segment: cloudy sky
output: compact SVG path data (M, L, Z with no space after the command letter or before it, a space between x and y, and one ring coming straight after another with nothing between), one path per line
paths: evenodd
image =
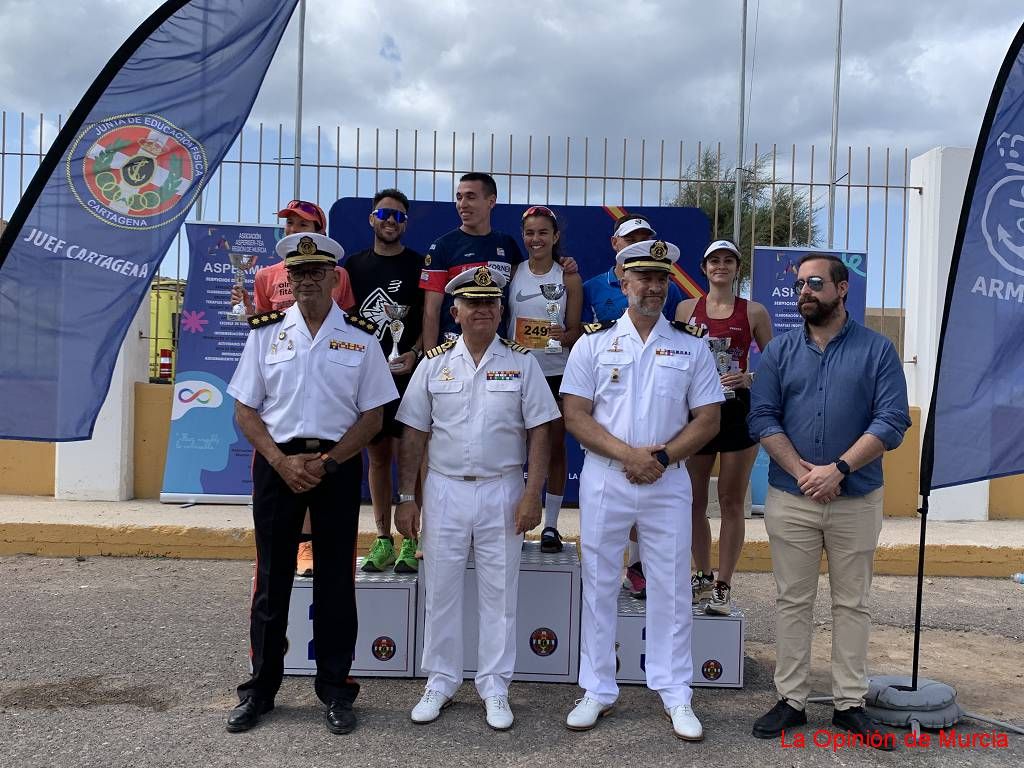
M736 132L739 0L563 0L557 4L520 2L308 0L306 63L306 124L546 135L734 142ZM912 155L935 145L973 145L996 71L1024 15L1016 5L998 0L858 0L845 3L840 141L842 145L910 147ZM0 105L7 111L65 115L115 48L159 2L115 0L52 4L21 0L0 0ZM748 54L751 59L749 139L763 144L827 145L830 130L836 3L828 0L750 0ZM295 28L293 21L263 88L253 116L271 123L290 122L294 104Z

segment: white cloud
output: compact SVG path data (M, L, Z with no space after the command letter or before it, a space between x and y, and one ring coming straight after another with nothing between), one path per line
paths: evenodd
M738 2L708 3L695 0L569 0L545 6L520 1L470 4L457 0L382 4L359 0L308 0L304 125L322 124L331 136L335 125L525 135L622 139L620 137L734 143L737 103ZM1021 20L1019 11L995 0L894 3L889 0L863 0L846 4L840 138L841 144L909 146L914 154L936 144L973 145L997 68ZM0 100L8 111L66 115L114 50L157 3L105 0L54 7L25 0L0 1ZM750 93L749 142L827 146L830 124L835 5L809 0L750 2L750 54L757 52ZM271 125L291 123L295 97L295 25L292 21L252 116Z

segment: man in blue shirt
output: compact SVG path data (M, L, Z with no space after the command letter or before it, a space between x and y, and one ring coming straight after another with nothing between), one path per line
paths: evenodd
M805 325L774 338L763 352L752 389L748 427L771 457L765 519L777 588L777 659L774 680L780 699L774 708L755 722L752 734L760 738L777 738L783 730L806 724L805 706L810 690L810 659L814 606L822 548L827 552L833 621L832 638L833 726L867 737L878 732L878 725L864 714L863 703L867 688L867 650L870 625L868 606L874 553L882 523L882 454L900 445L910 422L906 384L899 356L889 340L855 322L845 310L849 271L839 258L811 253L801 261L794 286ZM892 738L867 742L892 745Z
M622 290L614 262L610 269L584 282L584 295L582 315L582 322L603 322L617 319L623 315L627 308L628 300ZM649 222L643 216L625 215L616 220L611 242L613 249L616 254L628 245L638 242L653 239L656 234ZM669 281L668 294L663 313L669 321L675 320L676 307L685 298L676 283Z

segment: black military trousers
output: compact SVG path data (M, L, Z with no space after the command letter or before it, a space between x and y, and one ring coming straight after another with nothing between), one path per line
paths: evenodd
M240 700L250 696L272 702L282 682L289 604L296 562L296 553L305 511L310 512L315 560L313 583L313 628L317 671L314 688L321 701L354 701L360 686L348 678L357 635L357 617L353 566L361 491L362 460L360 453L340 465L336 474L324 476L316 488L296 495L258 451L253 460L253 511L257 557L256 577L250 616L252 677L237 688ZM280 445L290 455L308 450L299 440Z

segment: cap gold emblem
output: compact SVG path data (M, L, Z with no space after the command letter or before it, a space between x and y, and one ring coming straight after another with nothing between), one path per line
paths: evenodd
M314 240L308 237L304 237L300 239L297 247L298 253L305 256L314 255L317 251L317 246Z
M493 281L490 271L484 267L480 267L477 271L474 277L474 283L479 286L484 287L492 285Z
M665 241L657 241L652 246L650 252L652 258L659 260L666 260L668 257L668 247Z

